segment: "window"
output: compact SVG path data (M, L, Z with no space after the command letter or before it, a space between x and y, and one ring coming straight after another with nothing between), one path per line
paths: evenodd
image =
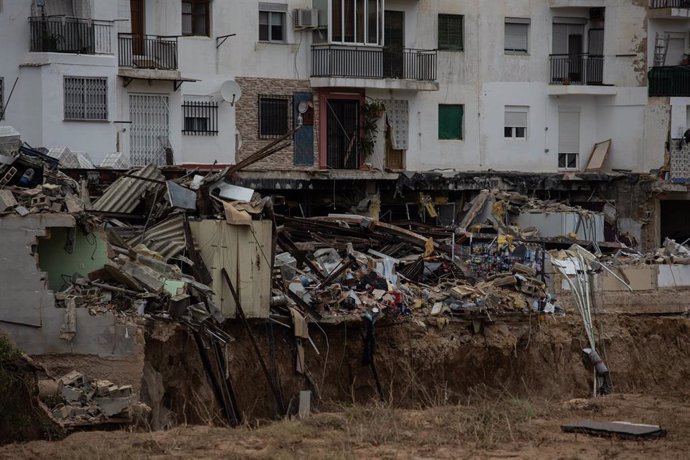
M505 27L504 48L506 53L528 53L528 39L530 22L530 18L506 18L505 23Z
M527 127L529 111L529 107L525 106L505 106L504 123L504 137L507 138L526 139L527 135Z
M559 106L558 123L559 123L558 132L559 137L558 142L558 169L578 169L579 154L580 146L580 114L579 107L575 106Z
M464 105L439 105L438 110L438 138L444 140L463 139L463 121Z
M333 26L331 32L331 41L337 43L381 44L383 33L382 19L384 14L383 9L382 0L332 0L331 12L332 12L331 22Z
M260 2L259 5L259 41L272 42L286 42L286 19L287 5L283 4L268 3Z
M210 14L210 0L182 0L182 35L187 36L210 36L209 24Z
M577 169L577 165L578 153L559 153L558 162L558 169Z
M440 14L438 17L438 50L457 51L463 51L464 47L463 40L463 15L458 15Z
M107 109L107 78L103 77L64 77L64 118L68 120L107 120L108 116Z
M291 98L288 96L259 95L259 138L267 138L280 137L284 135L288 132L291 120L290 102Z
M218 105L216 102L201 100L185 100L182 106L184 123L182 133L186 135L218 135Z

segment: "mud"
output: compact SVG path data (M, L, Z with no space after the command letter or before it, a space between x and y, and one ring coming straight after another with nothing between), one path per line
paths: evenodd
M397 408L418 408L457 402L471 396L479 389L494 389L519 397L525 396L564 399L590 396L592 372L582 362L581 349L587 346L579 318L571 315L564 317L533 318L507 323L486 325L477 333L470 322L452 322L441 327L410 320L399 323L377 323L376 365L386 402ZM326 411L341 403L368 403L379 398L371 368L362 364L362 328L357 325L324 326L323 332L312 325L310 332L319 354L309 345L305 345L308 377L295 373L295 341L289 329L270 324L254 325L253 331L272 375L282 390L285 405L295 410L299 391L307 388L314 391L313 408ZM609 367L616 392L673 392L684 385L690 372L690 360L688 356L690 321L683 317L651 317L612 315L599 315L595 320L601 339L599 348ZM142 383L142 397L162 416L159 422L169 426L176 422L205 423L219 420L219 412L201 365L195 343L182 328L148 339L146 347L147 376ZM250 346L246 332L237 324L229 327L228 332L237 339L228 346L230 371L239 405L247 420L272 417L275 413L275 403L267 381Z

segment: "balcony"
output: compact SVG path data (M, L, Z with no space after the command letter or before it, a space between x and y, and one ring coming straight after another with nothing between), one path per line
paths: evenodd
M690 66L664 66L662 67L654 67L649 70L649 97L690 97Z
M311 83L313 87L356 87L390 89L428 90L433 91L438 90L437 75L437 50L401 49L391 49L378 47L337 45L314 45L312 49L312 68Z
M651 19L690 19L690 0L650 0L648 16Z
M586 95L612 95L617 93L615 87L603 84L604 66L604 57L600 55L578 54L553 54L549 56L550 65L550 82L549 95L581 94Z
M100 54L113 55L112 39L113 22L60 16L58 17L30 17L30 52L51 52L93 55Z
M143 36L129 34L118 34L118 66L127 68L161 70L178 70L178 37L154 36L147 35Z

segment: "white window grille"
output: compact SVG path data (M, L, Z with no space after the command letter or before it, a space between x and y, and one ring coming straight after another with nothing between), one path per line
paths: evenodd
M64 77L64 118L67 120L107 120L108 116L107 105L107 77Z

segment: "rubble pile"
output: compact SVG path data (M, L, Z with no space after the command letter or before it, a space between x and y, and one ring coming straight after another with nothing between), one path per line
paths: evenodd
M107 380L90 379L75 370L57 379L57 390L62 401L52 408L52 414L62 426L91 425L105 423L131 423L137 415L144 414L150 410L146 405L136 402L133 394L131 385L118 386Z
M283 226L278 229L278 245L285 251L276 255L276 265L280 270L282 284L288 287L289 297L306 310L329 320L361 317L368 311L393 316L450 314L470 316L529 310L535 302L546 298L546 285L537 276L537 268L509 259L515 247L506 247L506 266L478 282L476 278L467 276L467 265L458 257L454 257L454 249L449 241L438 242L404 228L371 220L360 216L338 216L311 219L285 218Z

